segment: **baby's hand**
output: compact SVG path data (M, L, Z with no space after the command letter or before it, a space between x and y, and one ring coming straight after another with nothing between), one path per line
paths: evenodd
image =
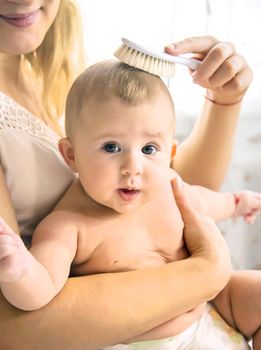
M4 220L0 216L0 283L12 283L17 281L22 278L26 270L28 259L28 253L29 253L21 239L16 233L12 231L10 227L6 224Z
M261 212L261 193L254 192L248 191L243 191L235 194L236 207L234 215L234 217L243 216L244 220L248 223L253 223L256 217L256 215L260 210Z

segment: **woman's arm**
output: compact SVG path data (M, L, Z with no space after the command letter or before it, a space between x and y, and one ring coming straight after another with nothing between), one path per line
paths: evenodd
M209 220L198 215L190 208L178 186L173 182L173 189L186 226L184 233L188 249L192 255L190 258L155 268L121 273L95 275L76 278L70 278L60 294L44 308L31 312L21 311L13 307L1 296L0 301L0 325L1 329L0 344L0 349L43 350L56 350L61 348L65 350L96 350L104 346L119 343L143 333L193 308L202 302L212 299L226 284L230 275L230 261L228 249L216 226Z
M218 191L223 181L231 158L233 147L236 128L241 106L241 102L252 80L252 72L245 59L236 52L234 47L231 43L220 42L216 39L210 36L204 37L196 37L186 39L175 44L175 48L168 46L165 51L174 55L188 53L194 53L196 57L202 60L202 64L192 75L193 81L201 86L206 88L206 98L200 115L190 136L178 148L177 154L175 158L174 167L184 180L189 183L202 185Z
M194 263L189 259L180 262L169 264L157 269L132 271L134 272L98 275L76 278L70 278L62 291L50 304L39 310L31 312L22 312L12 307L1 297L0 302L0 318L1 330L0 345L2 349L44 350L48 349L53 350L62 349L67 350L93 350L132 338L149 330L193 308L197 305L212 298L217 294L217 290L207 278L208 273L211 277L216 271L215 266L204 266L204 259L195 258Z

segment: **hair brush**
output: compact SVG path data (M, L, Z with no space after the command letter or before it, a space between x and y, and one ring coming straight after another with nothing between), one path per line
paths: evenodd
M114 56L124 63L156 75L169 78L174 76L175 70L175 63L181 64L186 66L193 70L197 69L201 62L195 59L182 56L175 56L168 54L164 52L158 52L152 49L144 47L129 40L125 38L122 38L122 45L114 52Z

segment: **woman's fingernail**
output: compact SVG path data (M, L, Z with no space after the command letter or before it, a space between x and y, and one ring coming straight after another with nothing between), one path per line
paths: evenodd
M167 44L169 45L165 46L165 49L175 50L176 49L176 45L174 44Z

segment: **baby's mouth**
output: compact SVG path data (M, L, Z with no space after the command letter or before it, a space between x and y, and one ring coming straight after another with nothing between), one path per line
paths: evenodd
M135 189L121 188L119 190L118 188L118 193L122 200L123 199L125 201L131 201L133 200L139 195L140 191L140 190Z

